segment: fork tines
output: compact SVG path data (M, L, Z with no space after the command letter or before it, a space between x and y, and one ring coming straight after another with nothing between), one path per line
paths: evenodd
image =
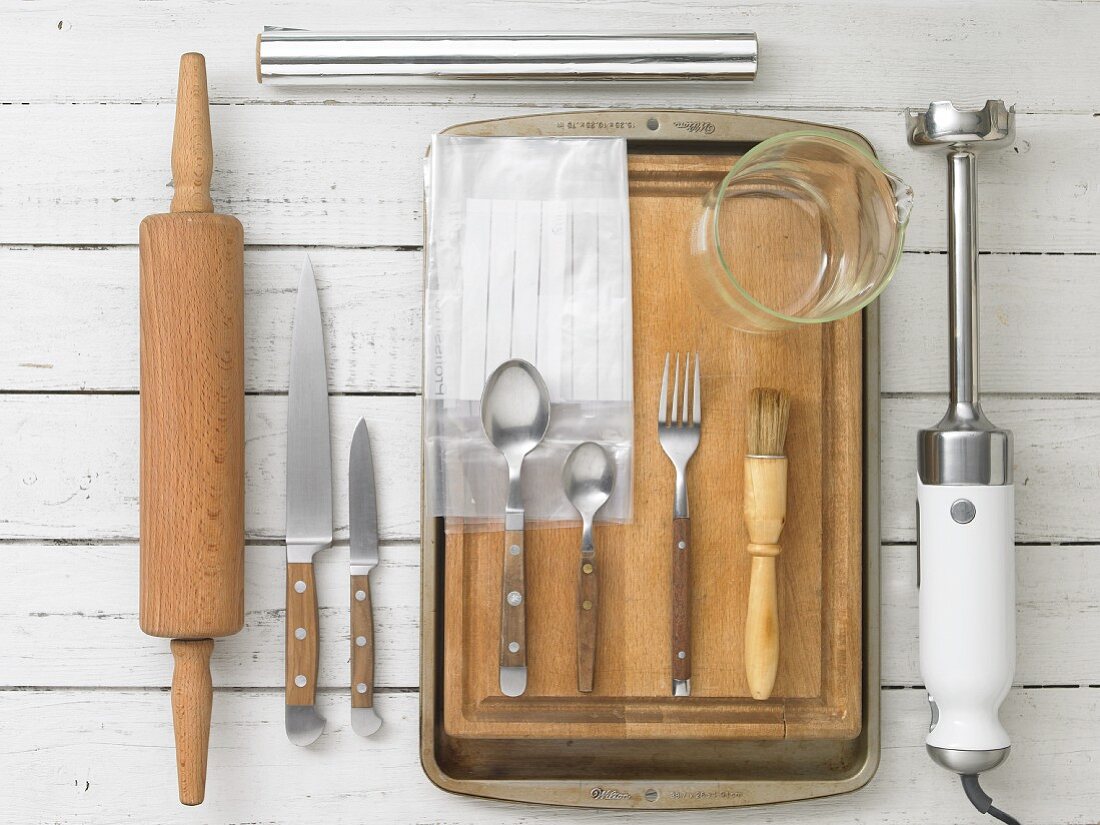
M681 355L676 353L671 409L668 405L668 388L671 353L666 353L661 386L658 421L661 426L683 426L700 425L701 419L700 375L698 353L685 353L682 389L680 377L681 373ZM692 367L692 358L694 354L694 371Z

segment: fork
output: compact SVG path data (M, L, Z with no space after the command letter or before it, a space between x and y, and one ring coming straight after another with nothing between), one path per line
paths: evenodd
M700 442L701 408L699 358L696 352L694 359L694 379L691 380L692 353L684 355L684 372L681 403L680 354L676 356L670 408L668 402L668 389L671 354L666 354L662 379L658 418L658 436L662 448L674 466L676 475L673 515L671 645L672 677L672 696L690 696L691 673L690 522L688 507L686 475L687 467Z

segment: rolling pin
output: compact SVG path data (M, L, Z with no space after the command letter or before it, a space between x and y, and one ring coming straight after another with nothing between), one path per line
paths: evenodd
M170 638L174 665L172 701L180 802L191 806L203 802L213 691L209 665L214 638L235 634L244 621L244 541L243 228L234 217L214 214L209 192L213 161L204 57L192 52L181 57L172 157L175 190L170 213L147 216L140 225L140 623L148 635Z

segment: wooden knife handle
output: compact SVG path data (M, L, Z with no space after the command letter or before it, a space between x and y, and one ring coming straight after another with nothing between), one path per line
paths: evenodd
M174 660L174 668L171 691L176 752L179 798L182 804L192 806L201 804L204 799L213 692L209 663L214 644L212 639L188 640L174 639L170 645Z
M597 640L598 578L594 551L582 551L578 591L577 634L577 653L578 691L587 693L593 690Z
M319 628L317 598L312 563L288 563L286 589L286 705L314 705L318 668L318 634Z
M213 168L213 157L205 61L203 55L194 52L182 54L180 63L175 122L171 162L175 192L171 205L171 212L214 212L209 192Z
M691 539L690 518L674 518L673 523L672 566L672 623L671 644L672 678L676 680L689 680L691 676L691 570L690 559Z
M365 575L351 576L351 703L353 708L373 708L374 659L374 635L369 576Z
M750 581L745 629L745 668L751 696L760 701L769 698L773 689L777 673L779 653L776 557L781 549L776 545L758 545L750 544L748 548L752 556Z
M500 656L500 667L527 667L525 623L526 602L524 548L524 531L506 531L505 535L502 592Z

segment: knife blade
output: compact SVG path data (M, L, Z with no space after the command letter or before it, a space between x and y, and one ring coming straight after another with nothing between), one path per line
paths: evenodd
M286 685L285 729L289 740L300 747L313 743L324 729L325 721L314 708L318 666L319 630L313 561L314 555L332 544L332 481L327 376L323 334L317 288L310 259L306 255L299 282L291 351L287 428L286 533L287 572Z
M373 706L374 656L374 634L369 575L379 561L376 491L370 438L365 420L361 418L358 422L352 438L349 466L350 559L351 607L351 718L353 730L361 736L370 736L378 730L382 723Z

